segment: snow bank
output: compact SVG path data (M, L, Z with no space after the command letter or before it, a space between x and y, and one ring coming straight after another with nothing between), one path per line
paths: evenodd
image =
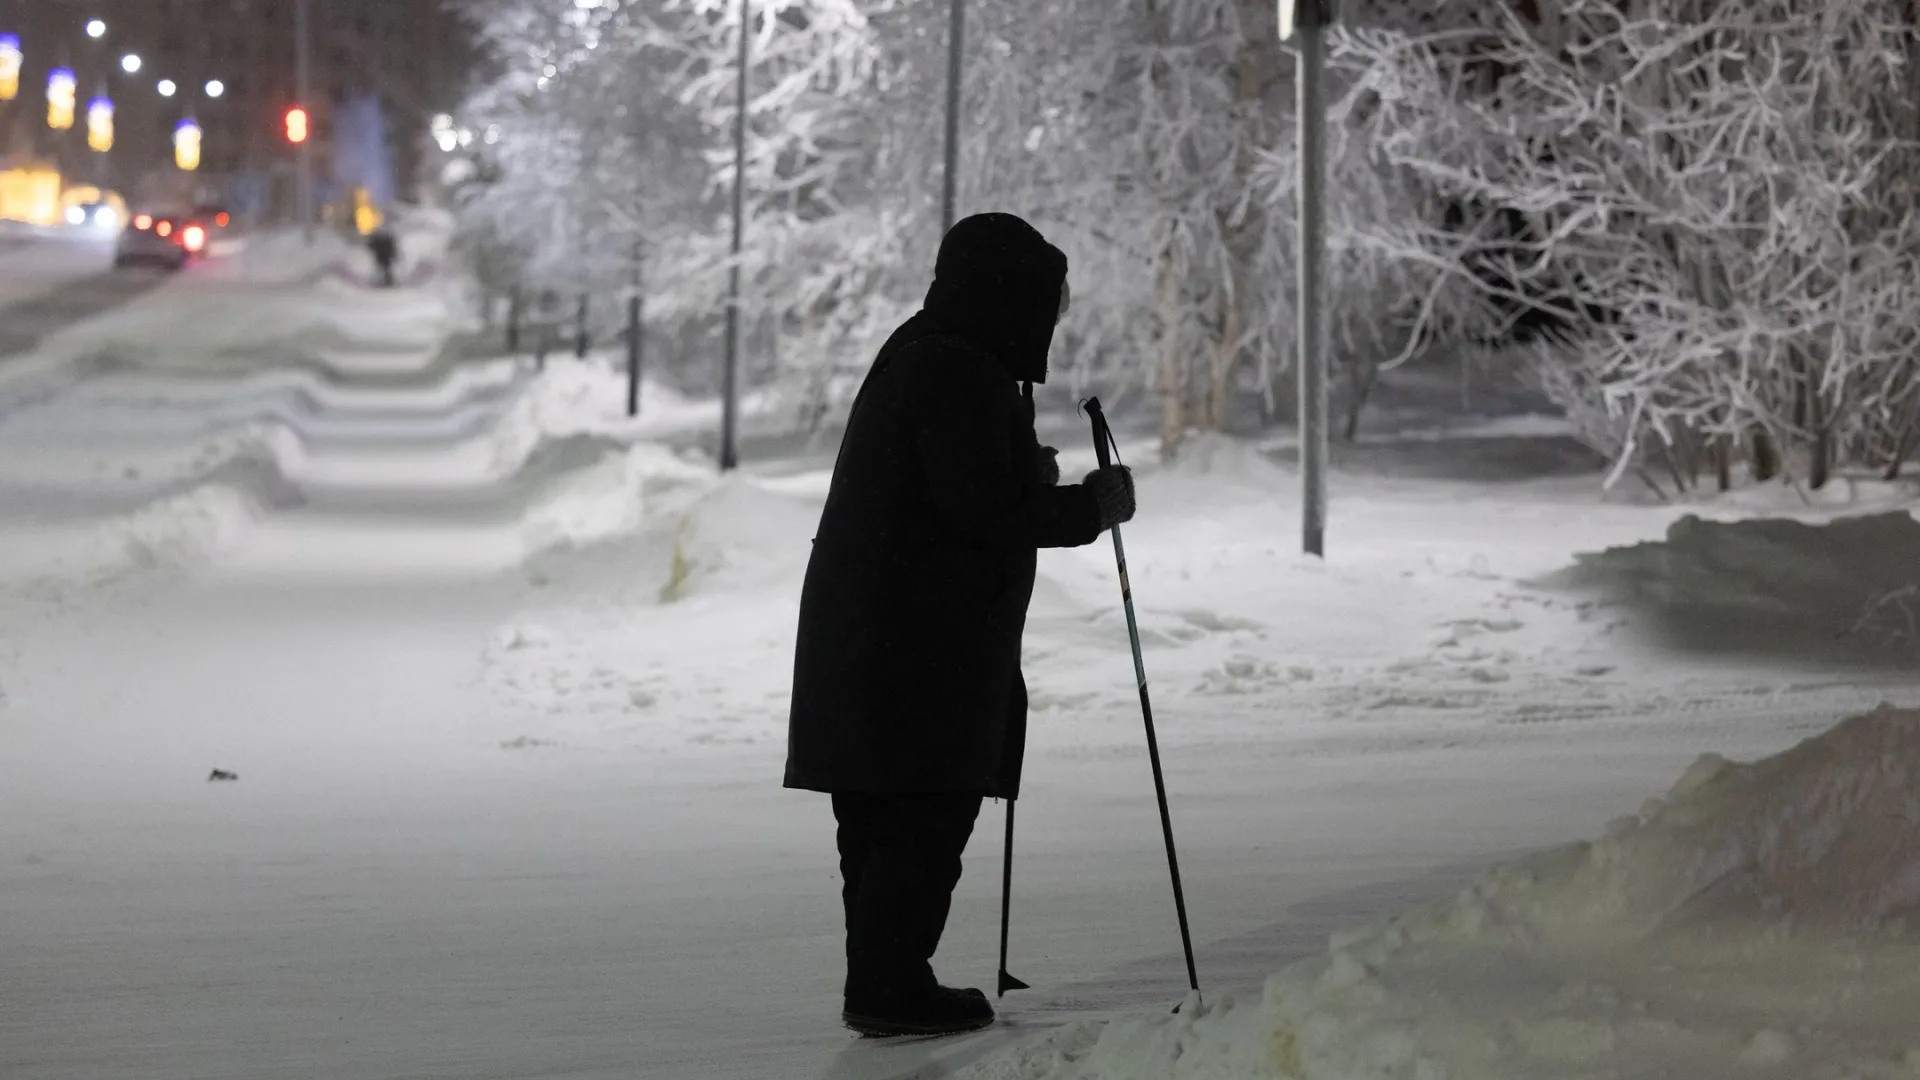
M1831 659L1911 659L1874 647L1860 621L1878 599L1920 583L1920 522L1910 512L1899 511L1813 523L1782 519L1711 521L1690 514L1673 523L1664 539L1577 556L1575 566L1542 580L1546 586L1599 594L1649 615L1649 627L1668 644L1701 651L1816 653Z
M176 569L188 567L231 547L263 510L253 493L227 483L208 484L156 504L102 528L96 539L103 557L95 565L98 572L116 576L120 573Z
M710 460L698 452L675 452L655 443L640 443L621 451L607 451L599 463L576 471L525 515L522 536L535 575L548 585L565 576L604 584L605 576L594 571L617 561L628 581L641 583L653 604L774 585L790 588L805 562L820 503L810 490L791 491L792 481L773 481L738 474L720 475Z
M196 567L237 545L255 521L264 515L271 500L236 470L221 470L220 478L168 495L128 513L116 515L74 532L62 531L49 536L50 549L9 568L25 595L60 598L74 588L93 589Z
M1223 487L1258 490L1276 498L1292 489L1297 483L1294 470L1277 464L1260 444L1215 433L1198 433L1184 441L1175 456L1158 470L1157 476L1182 484L1196 484L1203 481L1216 490Z
M697 431L717 431L721 416L721 401L716 398L691 398L668 385L643 377L639 415L630 419L625 412L628 387L623 355L597 351L580 360L565 352L549 355L546 368L537 375L527 393L544 430L556 434L591 432L636 439L655 439ZM771 391L750 391L743 394L739 408L742 420L778 424L784 417Z
M655 444L640 444L624 450L602 449L599 462L570 473L526 513L522 529L524 545L529 554L584 547L636 532L661 514L686 513L692 501L718 485L716 469L700 455L677 455Z
M480 658L483 683L506 705L499 743L507 748L617 746L675 755L696 748L773 742L783 735L798 590L820 501L806 484L719 472L698 454L674 454L654 444L639 444L582 472L528 516L521 538L531 554L522 562L529 588L523 620L499 627Z
M1258 1005L1222 996L1185 1004L1178 1015L1146 1014L1061 1028L959 1074L972 1080L1288 1077L1303 1080L1688 1076L1702 1080L1739 1076L1913 1077L1920 1074L1920 942L1910 922L1920 914L1920 713L1882 707L1764 761L1741 766L1710 754L1694 763L1666 796L1608 827L1605 837L1496 867L1451 901L1330 938L1328 952L1272 976Z

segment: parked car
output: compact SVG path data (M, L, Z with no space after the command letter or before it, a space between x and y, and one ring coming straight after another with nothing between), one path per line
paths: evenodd
M205 252L209 232L207 226L190 215L154 214L141 211L133 216L121 233L115 252L114 265L120 267L141 263L159 264L177 270Z

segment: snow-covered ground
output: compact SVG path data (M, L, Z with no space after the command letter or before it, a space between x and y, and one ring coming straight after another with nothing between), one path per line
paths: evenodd
M840 1077L1430 1076L1901 1075L1915 1003L1910 946L1893 926L1802 929L1783 913L1851 915L1871 895L1911 904L1916 866L1912 718L1882 714L1767 769L1688 764L1704 753L1760 758L1888 701L1920 705L1920 656L1900 589L1920 578L1913 489L1853 481L1810 504L1777 489L1673 507L1602 502L1548 421L1398 423L1336 480L1329 559L1299 557L1294 475L1277 452L1212 440L1163 465L1149 445L1122 445L1141 475L1142 516L1125 530L1205 996L1172 1015L1185 983L1109 545L1045 554L1027 641L1034 729L1016 864L1010 968L1036 987L1001 1001L1003 1023L974 1038L902 1044L856 1040L838 1028L839 890L825 799L778 788L797 582L825 486L831 446L720 477L691 443L714 409L649 385L642 418L626 422L616 374L557 357L547 372L448 351L462 320L431 273L394 292L367 290L357 252L280 237L220 259L1 368L0 570L0 1074L9 1077ZM990 986L998 937L999 808L984 814L937 966L950 981ZM1680 904L1751 862L1780 905ZM1766 823L1841 846L1846 864L1780 858ZM1093 465L1076 420L1056 417L1070 475ZM1488 866L1609 829L1607 840L1487 874ZM440 237L429 217L403 244L430 266ZM1510 448L1451 466L1469 436ZM1806 973L1806 995L1767 994L1785 972ZM1658 917L1679 907L1713 914L1703 929ZM1857 815L1910 816L1868 836ZM1827 989L1868 1005L1822 1012Z

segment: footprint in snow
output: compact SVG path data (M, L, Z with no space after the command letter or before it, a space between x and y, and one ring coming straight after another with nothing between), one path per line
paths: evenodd
M502 749L511 750L532 749L542 747L552 747L560 745L552 740L523 736L503 741L500 745Z

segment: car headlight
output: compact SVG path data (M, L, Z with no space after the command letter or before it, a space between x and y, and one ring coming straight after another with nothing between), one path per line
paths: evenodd
M114 229L120 224L116 211L109 207L101 207L94 213L94 220L97 226L104 229Z
M86 220L86 210L80 206L70 206L66 212L66 219L69 224L78 225L84 224Z

